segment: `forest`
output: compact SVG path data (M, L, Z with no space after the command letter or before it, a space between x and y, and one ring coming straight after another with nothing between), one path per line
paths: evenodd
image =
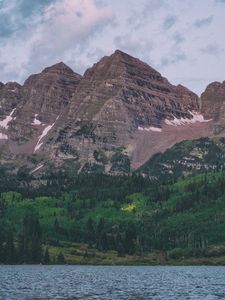
M155 253L166 261L190 258L198 258L225 257L225 170L210 172L163 183L135 174L128 176L112 176L101 174L81 174L75 177L70 174L60 173L50 173L41 178L35 178L25 172L14 175L2 170L0 178L0 263L10 264L23 263L102 263L105 258L107 263L127 262L132 263L132 258L140 262Z

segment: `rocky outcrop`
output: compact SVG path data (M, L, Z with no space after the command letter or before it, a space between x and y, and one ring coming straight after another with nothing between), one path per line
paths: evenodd
M37 150L42 146L43 140L50 130L55 121L68 105L82 77L78 74L74 73L70 68L63 63L59 63L42 71L40 74L30 76L25 82L23 86L13 83L8 83L5 85L0 85L0 128L1 162L15 162L19 165L29 165L30 160L35 162L33 158L28 157L34 155ZM48 153L40 158L48 161Z
M10 123L11 129L11 138L13 141L17 141L23 144L24 142L28 141L39 133L45 128L54 122L59 115L63 113L64 110L67 106L75 92L81 78L81 76L75 73L67 66L63 63L59 63L42 71L40 74L30 76L25 82L21 90L22 96L24 100L24 104L18 107L16 115L16 120Z
M224 158L225 154L225 138L208 139L210 138L202 138L197 140L191 141L184 141L175 145L163 153L157 154L155 155L136 172L150 178L159 181L171 181L181 177L181 176L185 176L214 171L216 170L220 170L225 167L225 162Z
M10 82L6 84L0 83L0 116L1 120L3 118L10 113L12 109L13 109L18 105L22 98L21 95L21 87L18 83L14 82Z
M102 59L84 74L84 77L81 82L70 106L69 115L72 119L76 121L80 119L85 120L97 120L99 113L111 103L112 99L116 102L120 102L128 114L133 126L137 128L140 125L145 125L160 126L161 121L166 118L183 117L192 117L188 110L199 110L199 103L197 95L180 85L174 86L161 76L161 74L143 62L127 54L118 50L112 55ZM107 120L115 121L116 116L109 116Z
M26 165L32 161L33 173L44 169L45 165L60 166L65 166L78 171L84 170L88 172L92 170L116 174L121 173L129 173L129 170L138 168L157 152L162 152L171 147L179 141L196 139L206 136L211 137L219 132L223 135L223 129L225 110L223 110L224 84L215 83L209 86L202 96L201 101L197 95L181 85L175 86L150 66L136 58L118 50L110 56L104 57L85 72L83 77L75 73L62 62L44 70L40 74L32 75L27 79L22 87L16 84L0 84L0 125L1 139L0 143L3 147L8 159L16 160Z
M205 91L201 96L201 110L205 117L213 120L212 125L213 123L213 127L212 129L215 135L224 135L225 133L225 81L222 83L218 82L214 82L208 85L208 86Z
M8 133L8 129L12 121L15 120L15 113L17 106L21 103L22 99L21 92L21 87L18 83L12 82L10 82L6 84L0 83L0 144L7 142L9 138Z
M52 145L48 145L47 150L52 152L51 147L59 150L62 144L77 152L82 164L88 161L93 164L99 163L94 156L95 151L103 148L107 157L119 147L124 147L123 154L129 156L135 169L157 151L163 150L182 139L182 130L177 139L173 136L180 119L180 125L186 128L188 123L193 124L205 120L199 113L199 97L181 85L175 86L171 84L158 72L143 62L127 54L117 50L113 55L103 58L91 68L87 70L79 84L66 113L59 119L57 131L52 132ZM170 125L170 137L168 143L161 133L165 125L165 120ZM184 138L192 138L193 134L198 137L202 136L202 130L197 136L192 127L188 135L184 129ZM148 141L147 148L143 148L143 140ZM62 153L57 150L56 157L63 157ZM154 148L158 140L159 147ZM165 142L162 148L162 137ZM110 171L110 163L106 168ZM44 146L42 151L47 151Z

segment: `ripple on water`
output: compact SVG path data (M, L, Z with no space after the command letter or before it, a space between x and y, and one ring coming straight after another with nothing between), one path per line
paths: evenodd
M210 300L225 299L225 267L135 267L101 266L97 267L93 266L0 266L0 300L9 299L24 300L55 299L78 300L165 300Z

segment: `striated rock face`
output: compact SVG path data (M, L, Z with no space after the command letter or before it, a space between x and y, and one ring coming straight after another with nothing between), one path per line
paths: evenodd
M1 119L5 116L12 111L12 109L16 107L19 103L22 97L21 96L21 87L18 83L12 82L10 82L6 84L0 83L0 117Z
M43 143L42 139L47 135L55 121L68 105L82 77L74 72L62 62L51 67L47 68L40 73L29 77L22 87L15 83L9 83L5 85L0 85L0 103L1 107L0 114L0 144L1 162L17 162L17 164L27 165L29 159L28 155L33 155L41 147ZM43 156L44 161L48 159L48 154Z
M69 116L75 120L79 119L86 120L98 119L98 114L108 106L112 100L121 104L127 112L134 127L138 128L138 125L147 125L160 126L160 122L165 118L184 117L192 118L188 110L199 110L198 96L182 86L173 86L155 70L141 61L118 50L109 57L105 57L96 64L84 74L84 77L79 86L71 104L69 112ZM107 119L111 118L113 122L117 118L111 115Z
M51 67L45 69L39 74L30 76L25 82L23 88L23 98L29 99L26 109L31 110L35 112L40 112L43 114L42 117L45 118L47 114L59 115L68 104L70 99L74 94L79 83L82 77L74 72L67 66L62 62Z
M16 116L16 120L11 123L11 139L14 141L18 141L22 143L29 140L33 137L35 137L37 132L45 126L53 123L56 119L65 109L75 92L81 77L81 76L75 73L67 66L63 63L59 63L42 71L40 74L30 76L25 82L21 90L22 97L25 103L17 108Z
M205 91L201 96L201 110L204 115L207 119L208 118L213 120L213 128L214 134L224 134L225 132L225 81L222 83L218 82L214 82L208 85L208 86Z
M93 164L100 164L94 153L100 149L104 149L104 154L108 159L107 170L112 170L112 157L109 153L120 147L125 147L120 155L131 157L132 165L135 169L157 151L163 150L181 140L184 133L183 139L202 136L202 129L198 134L192 131L195 127L187 129L187 124L191 124L204 122L204 118L199 113L199 97L181 85L175 86L171 84L158 72L143 62L127 54L117 50L114 54L101 60L91 68L87 70L79 84L75 94L71 101L66 114L59 118L58 127L52 134L53 141L47 148L43 147L43 151L52 151L56 148L55 157L65 157L65 153L61 153L61 146L76 151L82 164L88 161ZM168 130L170 138L168 142L162 133L166 121L171 130ZM177 133L176 128L179 124L181 128ZM143 141L147 142L147 147L143 147ZM158 147L154 147L158 140ZM182 127L186 127L182 133ZM178 135L176 140L174 133Z
M6 84L0 83L0 145L9 139L8 134L8 129L10 125L11 121L15 119L15 113L16 107L20 104L22 100L21 91L21 86L18 84L14 82L10 82Z
M104 57L91 68L86 71L83 77L75 73L62 62L44 70L39 74L30 76L22 86L15 83L0 84L0 144L1 160L16 161L20 165L28 165L35 172L42 170L49 164L56 166L65 166L73 171L98 171L110 173L129 173L132 168L136 169L148 160L153 154L166 150L178 142L185 140L197 139L203 136L213 136L225 123L223 106L224 84L215 83L209 86L203 95L200 109L200 100L198 96L181 85L174 86L158 72L143 62L118 50L110 56ZM216 102L212 109L212 101Z

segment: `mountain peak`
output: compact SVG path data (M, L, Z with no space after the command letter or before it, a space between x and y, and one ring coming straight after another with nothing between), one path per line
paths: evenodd
M137 74L140 72L144 74L148 74L149 77L150 72L153 76L160 77L161 77L161 74L156 70L148 64L141 60L133 56L118 49L109 57L109 60L114 61L118 64L122 64L126 66L126 71L132 75Z
M75 72L68 66L63 62L58 62L60 63L57 63L49 67L45 68L42 72L43 73L50 73L67 74L74 74ZM77 75L81 76L78 74L77 74Z
M12 88L10 89L16 88L20 88L21 86L19 83L15 82L7 82L4 86L7 88Z
M127 53L122 51L118 49L116 50L115 51L111 56L122 56L131 57L132 59L132 56Z
M0 128L4 140L0 140L0 155L2 146L9 145L12 159L15 155L30 154L34 153L47 161L51 159L53 165L59 166L74 161L74 169L81 168L90 162L106 172L115 172L122 162L129 160L125 167L131 164L133 168L140 166L155 153L164 151L175 143L187 139L194 139L204 136L211 136L215 119L218 131L223 130L225 122L225 109L221 109L225 98L225 83L214 83L215 89L208 89L202 100L202 108L200 112L199 97L181 85L176 86L172 84L153 68L143 61L117 49L113 54L104 57L85 72L84 76L78 75L62 61L44 69L41 73L32 75L28 78L23 86L17 89L15 83L8 84L8 88L0 87L0 99L1 103L0 116L0 123L6 127ZM116 162L114 167L114 160L117 156L121 157L122 161ZM115 149L125 149L118 156ZM21 158L21 164L28 160ZM11 120L10 126L5 123ZM126 152L128 157L123 158ZM41 145L36 152L36 148Z
M138 61L144 64L145 64L145 63L137 58L136 58L133 56L129 54L118 49L116 50L115 51L115 52L110 55L109 58L113 59L117 58L115 59L120 59L124 61Z

